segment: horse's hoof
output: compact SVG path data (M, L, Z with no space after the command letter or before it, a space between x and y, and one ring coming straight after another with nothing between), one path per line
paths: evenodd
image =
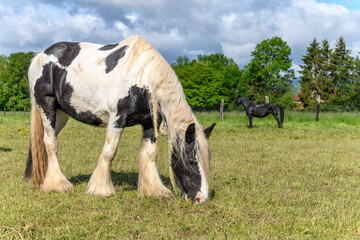
M49 191L57 191L61 193L64 193L70 190L73 190L73 186L65 177L64 179L60 179L56 181L45 181L41 186L41 190L44 191L48 192Z
M106 197L108 197L114 194L115 194L115 190L111 180L110 178L103 180L105 179L98 179L96 182L93 177L91 177L87 187L87 191L86 193L93 196Z

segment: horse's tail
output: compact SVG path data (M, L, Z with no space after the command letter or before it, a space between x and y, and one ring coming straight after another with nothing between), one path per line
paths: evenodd
M29 146L28 154L24 176L24 179L29 179L31 184L35 187L40 187L44 180L47 169L48 162L48 158L44 141L44 129L41 117L40 112L34 101L32 101L31 118L31 134Z
M283 125L284 119L284 107L280 105L278 105L280 110L280 119L281 125Z

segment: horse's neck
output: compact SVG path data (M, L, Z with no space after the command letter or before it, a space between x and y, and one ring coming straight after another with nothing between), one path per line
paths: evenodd
M155 94L155 98L160 106L160 110L163 116L166 120L169 128L183 129L186 125L186 127L191 123L196 121L191 109L187 102L181 85L175 74L174 74L173 78L168 80L167 82L163 81L163 85L159 86Z
M154 61L152 74L150 75L149 86L152 96L157 103L160 107L161 113L166 120L168 125L169 134L173 134L174 132L183 131L191 123L196 122L195 118L192 112L190 107L187 102L181 85L179 80L174 71L168 63L160 55L156 55L155 60L152 60L153 63Z
M246 101L242 101L242 105L243 105L245 109L249 107L249 104L250 106L252 102L248 100L244 100Z
M169 128L182 128L181 124L187 125L193 122L194 122L194 117L192 112L191 109L187 103L185 99L180 98L174 98L176 99L163 100L159 99L160 106L161 112L165 118Z

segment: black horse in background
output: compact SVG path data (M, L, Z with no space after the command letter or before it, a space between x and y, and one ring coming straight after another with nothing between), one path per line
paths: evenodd
M272 114L278 123L278 127L281 128L283 127L284 115L284 107L276 104L272 103L263 104L259 105L242 96L238 96L233 106L238 107L241 103L245 109L246 113L249 118L249 128L253 128L252 121L252 117L260 117L260 118L268 116L270 114ZM280 118L279 120L278 113L280 109Z

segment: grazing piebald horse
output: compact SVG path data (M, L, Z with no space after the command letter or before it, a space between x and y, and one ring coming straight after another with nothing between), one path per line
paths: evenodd
M24 178L30 180L32 185L46 191L56 190L62 192L72 189L72 185L63 174L60 169L57 157L57 135L65 125L69 116L81 122L92 125L106 127L106 140L96 168L92 174L88 184L88 194L108 197L115 192L110 175L111 164L124 128L138 124L143 127L143 145L140 155L138 186L140 192L146 195L166 197L172 196L171 191L164 186L159 176L155 162L157 154L157 130L162 119L167 122L171 160L170 175L173 184L175 175L185 197L196 203L203 203L209 196L210 167L209 163L210 155L207 140L215 124L204 130L194 115L185 98L182 87L174 71L155 48L139 36L133 36L118 44L103 45L81 42L60 42L51 46L34 58L29 69L29 85L32 108L31 115L31 137Z
M242 96L238 96L234 104L235 107L237 107L241 104L242 104L244 108L249 119L249 128L253 128L252 121L252 117L260 117L260 118L268 116L270 114L272 114L278 123L278 127L281 128L283 127L284 115L284 108L283 106L272 103L263 104L259 105ZM278 113L279 109L280 111L280 118L279 120Z

